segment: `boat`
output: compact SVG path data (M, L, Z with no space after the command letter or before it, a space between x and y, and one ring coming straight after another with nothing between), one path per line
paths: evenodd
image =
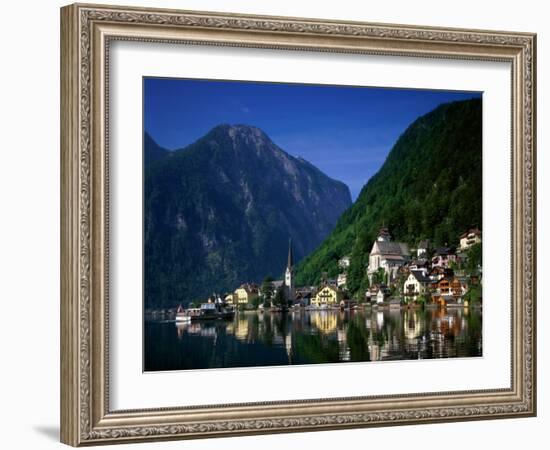
M227 305L219 296L213 301L209 300L208 302L202 304L197 308L188 308L186 309L179 305L176 312L176 322L181 323L202 320L227 319L232 319L235 314L235 308L231 305Z
M222 305L221 303L202 303L198 309L198 313L192 314L190 316L191 320L203 320L226 319L232 319L235 314L235 309L231 307Z
M177 309L176 314L175 321L179 323L189 322L191 321L191 317L189 313L189 310L185 310L181 304L180 304Z

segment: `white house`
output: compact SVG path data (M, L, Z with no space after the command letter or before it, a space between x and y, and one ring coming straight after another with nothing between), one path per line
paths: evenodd
M419 271L423 273L423 275L427 275L429 271L429 265L428 261L423 259L423 260L412 260L408 267L410 271Z
M345 286L347 282L347 275L346 273L342 273L338 275L337 282L337 286L340 287Z
M481 243L481 231L476 228L475 229L471 229L459 236L459 250L466 250L476 244Z
M345 256L340 259L339 258L338 264L340 268L345 270L349 268L350 264L350 256Z
M380 285L376 297L376 302L379 303L385 302L389 298L390 292L389 288L385 285Z
M429 277L426 276L424 272L417 270L412 270L407 278L404 283L403 290L404 295L410 295L415 296L420 295L426 293L432 281Z

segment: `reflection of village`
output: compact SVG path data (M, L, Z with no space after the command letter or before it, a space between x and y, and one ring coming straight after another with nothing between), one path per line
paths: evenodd
M250 283L244 283L233 292L223 296L223 303L242 309L297 307L305 307L309 309L358 308L365 306L379 307L428 306L466 306L470 304L481 305L481 285L482 281L481 252L481 232L477 229L471 229L461 235L457 247L442 247L432 248L429 240L422 240L411 253L408 244L392 241L388 228L381 228L371 250L368 265L365 269L369 279L369 287L352 298L347 289L348 273L351 263L350 256L344 256L337 261L341 272L333 280L323 273L321 284L314 286L295 286L292 247L289 242L288 259L284 280L267 280L261 285ZM472 261L472 254L476 255L476 261Z
M260 311L242 311L231 321L201 321L176 324L178 338L197 336L211 340L213 347L219 342L227 342L228 338L233 338L240 344L251 345L260 344L286 351L284 359L272 362L278 364L291 364L351 361L373 361L397 359L420 359L481 355L481 331L479 313L472 313L466 308L405 309L407 310L389 309L348 310L313 310L295 309L286 314L267 314Z

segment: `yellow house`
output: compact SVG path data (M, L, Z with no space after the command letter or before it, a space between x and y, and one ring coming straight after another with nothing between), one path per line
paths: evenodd
M259 296L258 289L250 284L244 284L235 290L234 296L237 304L249 304Z
M326 285L319 290L317 294L313 297L311 301L312 305L319 306L323 305L332 306L338 306L343 297L343 292L335 287L330 285Z

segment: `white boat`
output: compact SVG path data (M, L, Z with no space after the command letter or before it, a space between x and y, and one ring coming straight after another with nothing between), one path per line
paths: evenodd
M176 314L175 321L179 323L191 322L191 317L188 311L183 308L180 304L177 309Z

